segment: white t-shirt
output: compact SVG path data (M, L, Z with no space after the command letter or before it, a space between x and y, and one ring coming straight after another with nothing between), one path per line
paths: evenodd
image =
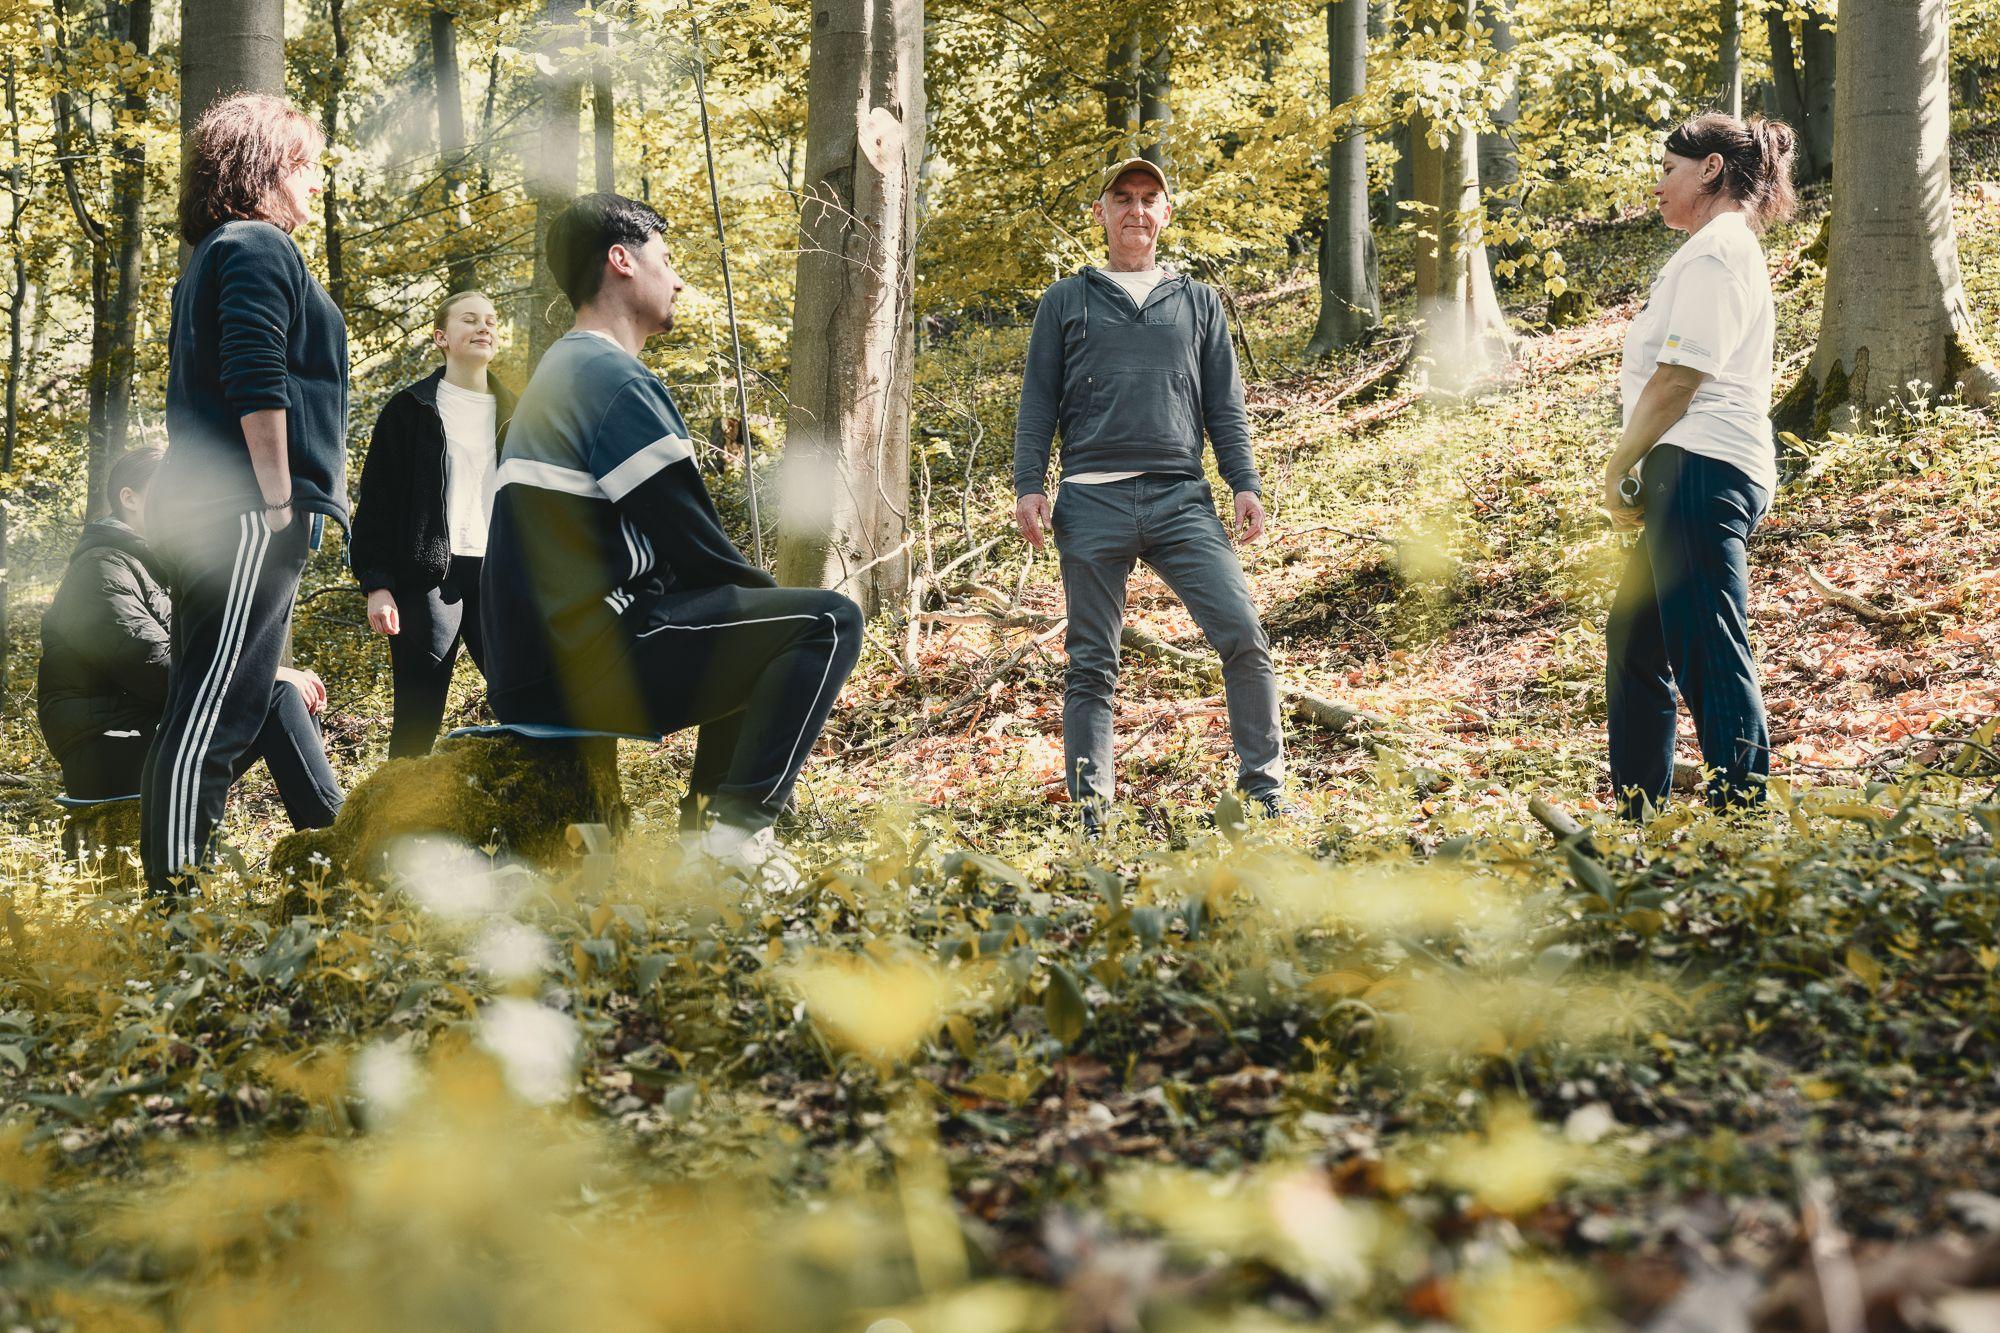
M468 391L440 379L437 388L437 401L445 436L445 496L446 524L452 556L484 557L493 499L496 458L497 400L493 394Z
M1624 342L1620 382L1623 418L1628 422L1644 388L1659 364L1677 364L1706 374L1683 417L1670 426L1658 442L1733 464L1772 496L1777 486L1776 457L1770 420L1775 330L1774 306L1764 252L1742 212L1719 214L1688 239L1663 268L1642 311L1632 320Z
M1168 275L1167 271L1157 266L1146 271L1121 271L1102 269L1097 270L1116 282L1131 298L1136 308L1143 309L1148 296ZM1143 475L1143 471L1109 471L1065 475L1062 479L1065 483L1100 484L1124 480Z

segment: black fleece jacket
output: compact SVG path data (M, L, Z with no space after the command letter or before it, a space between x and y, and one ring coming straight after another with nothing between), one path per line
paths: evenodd
M277 408L286 412L292 495L298 515L323 514L348 526L346 471L348 370L347 334L340 310L309 272L290 236L268 222L239 220L226 223L196 244L173 291L165 414L170 447L153 489L147 522L158 537L173 529L203 529L219 516L263 507L250 459L240 419L252 412Z
M450 545L445 508L446 438L436 399L443 368L393 395L379 416L362 470L349 547L350 564L365 593L385 589L402 596L418 596L441 585L450 565ZM493 376L487 382L496 399L496 462L514 406L514 396Z
M80 741L113 730L149 730L158 723L166 700L170 644L171 605L146 542L136 531L113 518L87 524L70 558L69 566L41 623L42 654L37 679L37 713L46 742L60 761Z

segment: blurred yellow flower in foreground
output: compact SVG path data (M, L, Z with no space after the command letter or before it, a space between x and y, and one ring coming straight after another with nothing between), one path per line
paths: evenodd
M817 1027L831 1043L883 1067L907 1059L971 995L971 977L915 957L865 958L833 951L821 951L784 970L783 977Z

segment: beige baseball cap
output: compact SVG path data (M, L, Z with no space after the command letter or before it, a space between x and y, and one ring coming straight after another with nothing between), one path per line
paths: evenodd
M1101 177L1099 197L1109 190L1119 177L1129 171L1136 170L1146 172L1157 180L1163 193L1171 197L1171 187L1167 177L1161 167L1144 157L1134 156L1114 164Z

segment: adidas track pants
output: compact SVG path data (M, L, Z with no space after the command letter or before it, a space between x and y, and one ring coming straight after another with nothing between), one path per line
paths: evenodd
M218 517L205 531L176 534L162 552L168 568L173 615L168 698L143 773L141 852L150 891L172 893L177 879L206 863L234 775L265 724L296 592L308 550L309 515L300 514L282 531L273 533L262 513Z

